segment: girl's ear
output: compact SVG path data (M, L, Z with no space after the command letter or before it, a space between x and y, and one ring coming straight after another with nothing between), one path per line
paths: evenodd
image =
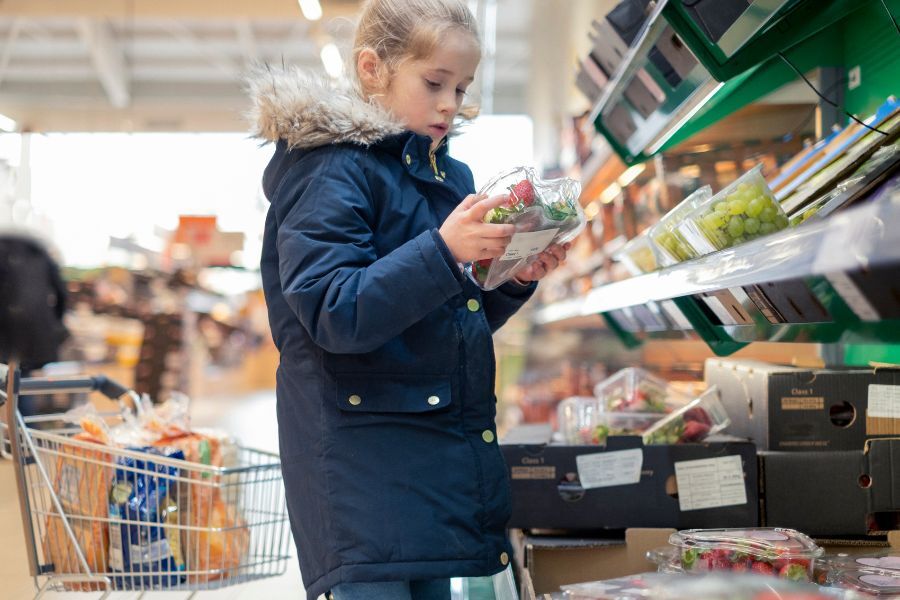
M376 93L380 92L383 86L381 76L383 69L382 61L374 50L367 48L360 51L357 62L357 73L363 89L367 93Z

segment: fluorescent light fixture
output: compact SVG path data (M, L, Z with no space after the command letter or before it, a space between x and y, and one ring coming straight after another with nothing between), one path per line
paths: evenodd
M8 132L14 132L17 127L16 121L0 113L0 130Z
M614 182L604 190L601 194L600 198L603 203L606 204L612 203L622 190L622 188L615 182Z
M341 76L343 72L343 62L339 51L337 47L334 43L328 43L322 47L320 55L325 69L329 76L333 78L337 78Z
M311 21L316 21L322 18L323 12L319 0L298 0L302 12L305 18Z
M628 168L617 180L618 185L621 187L625 187L634 181L645 169L647 165L640 163Z

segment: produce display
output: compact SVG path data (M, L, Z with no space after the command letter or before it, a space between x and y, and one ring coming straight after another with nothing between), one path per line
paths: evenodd
M617 252L613 254L612 259L623 264L630 275L634 276L654 271L658 268L656 254L652 247L652 243L646 233L642 233L628 242Z
M724 407L719 400L719 395L716 387L712 386L701 395L684 406L665 416L642 433L644 445L689 443L698 442L713 434L720 432L729 425L730 420Z
M750 528L745 529L724 529L686 530L675 533L669 539L669 544L679 549L680 569L687 573L715 571L745 572L773 576L796 581L811 581L814 563L825 552L805 535L794 530L778 528ZM673 566L667 562L668 569Z
M677 226L677 230L699 256L741 244L747 241L787 228L790 222L783 210L772 194L761 174L761 166L757 166L695 209Z
M604 445L610 435L640 435L660 419L663 415L659 413L605 412L597 399L590 397L573 397L563 400L558 407L558 419L559 429L563 442L574 445Z
M698 257L696 253L677 230L677 225L694 210L712 197L712 189L707 185L698 189L662 217L659 222L649 229L649 235L654 244L657 261L661 267L670 266L689 259Z
M485 223L516 225L516 232L502 257L480 260L467 265L466 271L475 283L485 290L494 289L511 278L518 271L535 260L537 255L552 244L563 244L575 238L585 225L584 213L578 201L581 187L577 181L569 178L546 180L539 179L532 168L520 167L499 175L483 186L479 193L490 196L507 195L506 204L489 211L484 218Z

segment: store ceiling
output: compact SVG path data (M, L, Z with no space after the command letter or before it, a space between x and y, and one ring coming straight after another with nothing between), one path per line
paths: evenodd
M247 127L241 115L249 106L240 83L249 66L256 62L283 63L321 70L320 47L333 41L346 57L349 51L359 0L321 0L324 17L315 23L304 19L296 0L0 0L0 112L16 121L20 130L39 131L244 131ZM481 8L496 3L496 53L492 101L494 113L527 113L527 93L533 50L532 0L473 0Z

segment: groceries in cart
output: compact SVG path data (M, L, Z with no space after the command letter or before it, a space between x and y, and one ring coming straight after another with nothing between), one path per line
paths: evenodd
M68 411L64 419L83 429L70 440L81 443L68 448L57 459L54 487L91 573L110 572L115 589L163 589L224 579L234 576L246 560L250 545L250 528L239 509L240 476L221 475L218 468L238 465L238 446L234 439L220 431L191 429L188 398L175 394L163 404L155 407L147 396L136 399L134 412L124 409L112 425L90 403ZM85 572L58 512L48 516L43 544L45 553L59 571L69 573ZM66 590L99 590L98 583L66 583ZM102 444L107 450L93 448Z
M586 223L584 214L578 200L580 193L580 183L570 178L540 180L532 168L520 167L496 176L478 192L489 196L507 195L507 203L491 210L483 217L486 223L516 225L516 231L503 256L493 259L486 259L470 263L465 269L474 282L483 289L492 290L512 278L515 273L535 260L539 254L552 244L563 244L572 240L580 233Z

